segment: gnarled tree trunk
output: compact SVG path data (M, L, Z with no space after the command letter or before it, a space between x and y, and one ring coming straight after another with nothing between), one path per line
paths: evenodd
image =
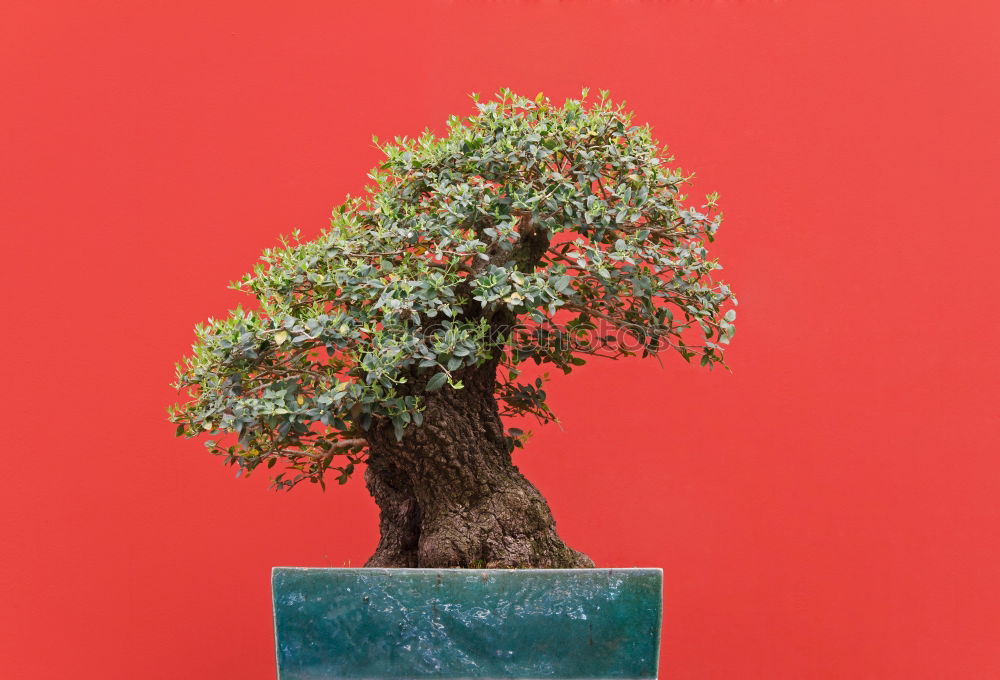
M494 396L496 365L492 361L459 374L465 388L456 391L448 387L425 394L424 424L408 428L401 442L397 442L390 424L377 424L368 432L369 452L365 482L380 508L381 541L366 567L402 567L573 568L594 566L588 556L568 548L557 534L549 506L535 487L513 465Z

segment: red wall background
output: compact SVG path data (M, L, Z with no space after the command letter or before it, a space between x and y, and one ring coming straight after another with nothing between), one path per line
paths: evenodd
M0 11L0 215L3 231L3 446L0 665L6 678L274 678L268 571L272 565L360 565L376 543L376 512L359 479L323 494L311 487L280 495L268 491L266 475L239 482L197 443L175 439L165 417L174 363L191 345L193 324L242 300L227 288L281 232L316 233L346 192L358 192L377 156L369 137L411 134L471 109L465 93L506 87L561 99L588 85L625 99L697 177L696 193L720 190L726 218L716 249L741 300L730 374L693 369L679 361L594 363L551 386L564 426L543 428L516 460L549 498L564 536L604 566L663 566L665 574L664 678L1000 678L1000 587L997 317L998 25L997 3L590 2L250 3L6 2Z

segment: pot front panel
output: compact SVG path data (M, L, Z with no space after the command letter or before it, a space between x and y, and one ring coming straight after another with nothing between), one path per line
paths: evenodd
M274 568L272 580L279 680L454 678L656 678L662 597L662 570L656 569L490 570Z

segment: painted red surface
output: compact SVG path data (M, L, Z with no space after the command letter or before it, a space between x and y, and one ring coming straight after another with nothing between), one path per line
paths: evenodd
M667 580L662 675L668 678L1000 678L1000 586L997 315L998 12L996 3L589 2L235 3L8 2L0 12L0 215L3 231L3 448L0 664L4 678L264 679L274 677L268 582L271 565L359 565L374 547L376 511L359 480L323 494L313 487L277 496L262 476L240 482L195 442L174 439L165 418L174 361L189 348L192 324L242 301L224 286L250 268L260 250L295 227L314 234L345 193L359 191L377 156L369 137L411 134L470 108L465 93L506 87L563 98L590 84L625 99L697 176L697 194L719 190L727 217L716 249L741 300L731 373L699 371L676 360L593 363L550 387L563 427L542 428L517 460L550 499L565 538L606 566L663 566Z

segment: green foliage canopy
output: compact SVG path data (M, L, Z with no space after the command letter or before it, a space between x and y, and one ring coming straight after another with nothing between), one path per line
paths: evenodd
M520 382L519 363L530 361L569 372L589 355L617 357L671 351L709 366L723 362L723 349L733 335L736 301L728 287L711 276L719 266L706 252L722 220L711 194L699 209L685 205L681 187L689 180L653 138L649 127L632 124L632 115L604 92L557 106L541 95L532 101L505 90L487 102L472 95L478 112L469 118L451 117L441 138L429 132L380 146L386 161L368 175L374 182L361 197L350 197L334 211L330 227L313 240L283 239L281 247L266 250L254 270L232 286L255 297L257 307L197 326L192 354L177 365L177 384L188 400L169 409L180 436L233 434L232 443L207 442L208 448L244 473L283 461L286 468L274 481L279 489L307 480L321 483L331 468L343 484L365 453L364 434L378 418L391 420L398 438L422 422L422 400L427 391L461 388L461 370L495 360L498 367L498 400L505 415L533 414L545 422L553 418L540 380ZM422 389L409 389L417 375Z

